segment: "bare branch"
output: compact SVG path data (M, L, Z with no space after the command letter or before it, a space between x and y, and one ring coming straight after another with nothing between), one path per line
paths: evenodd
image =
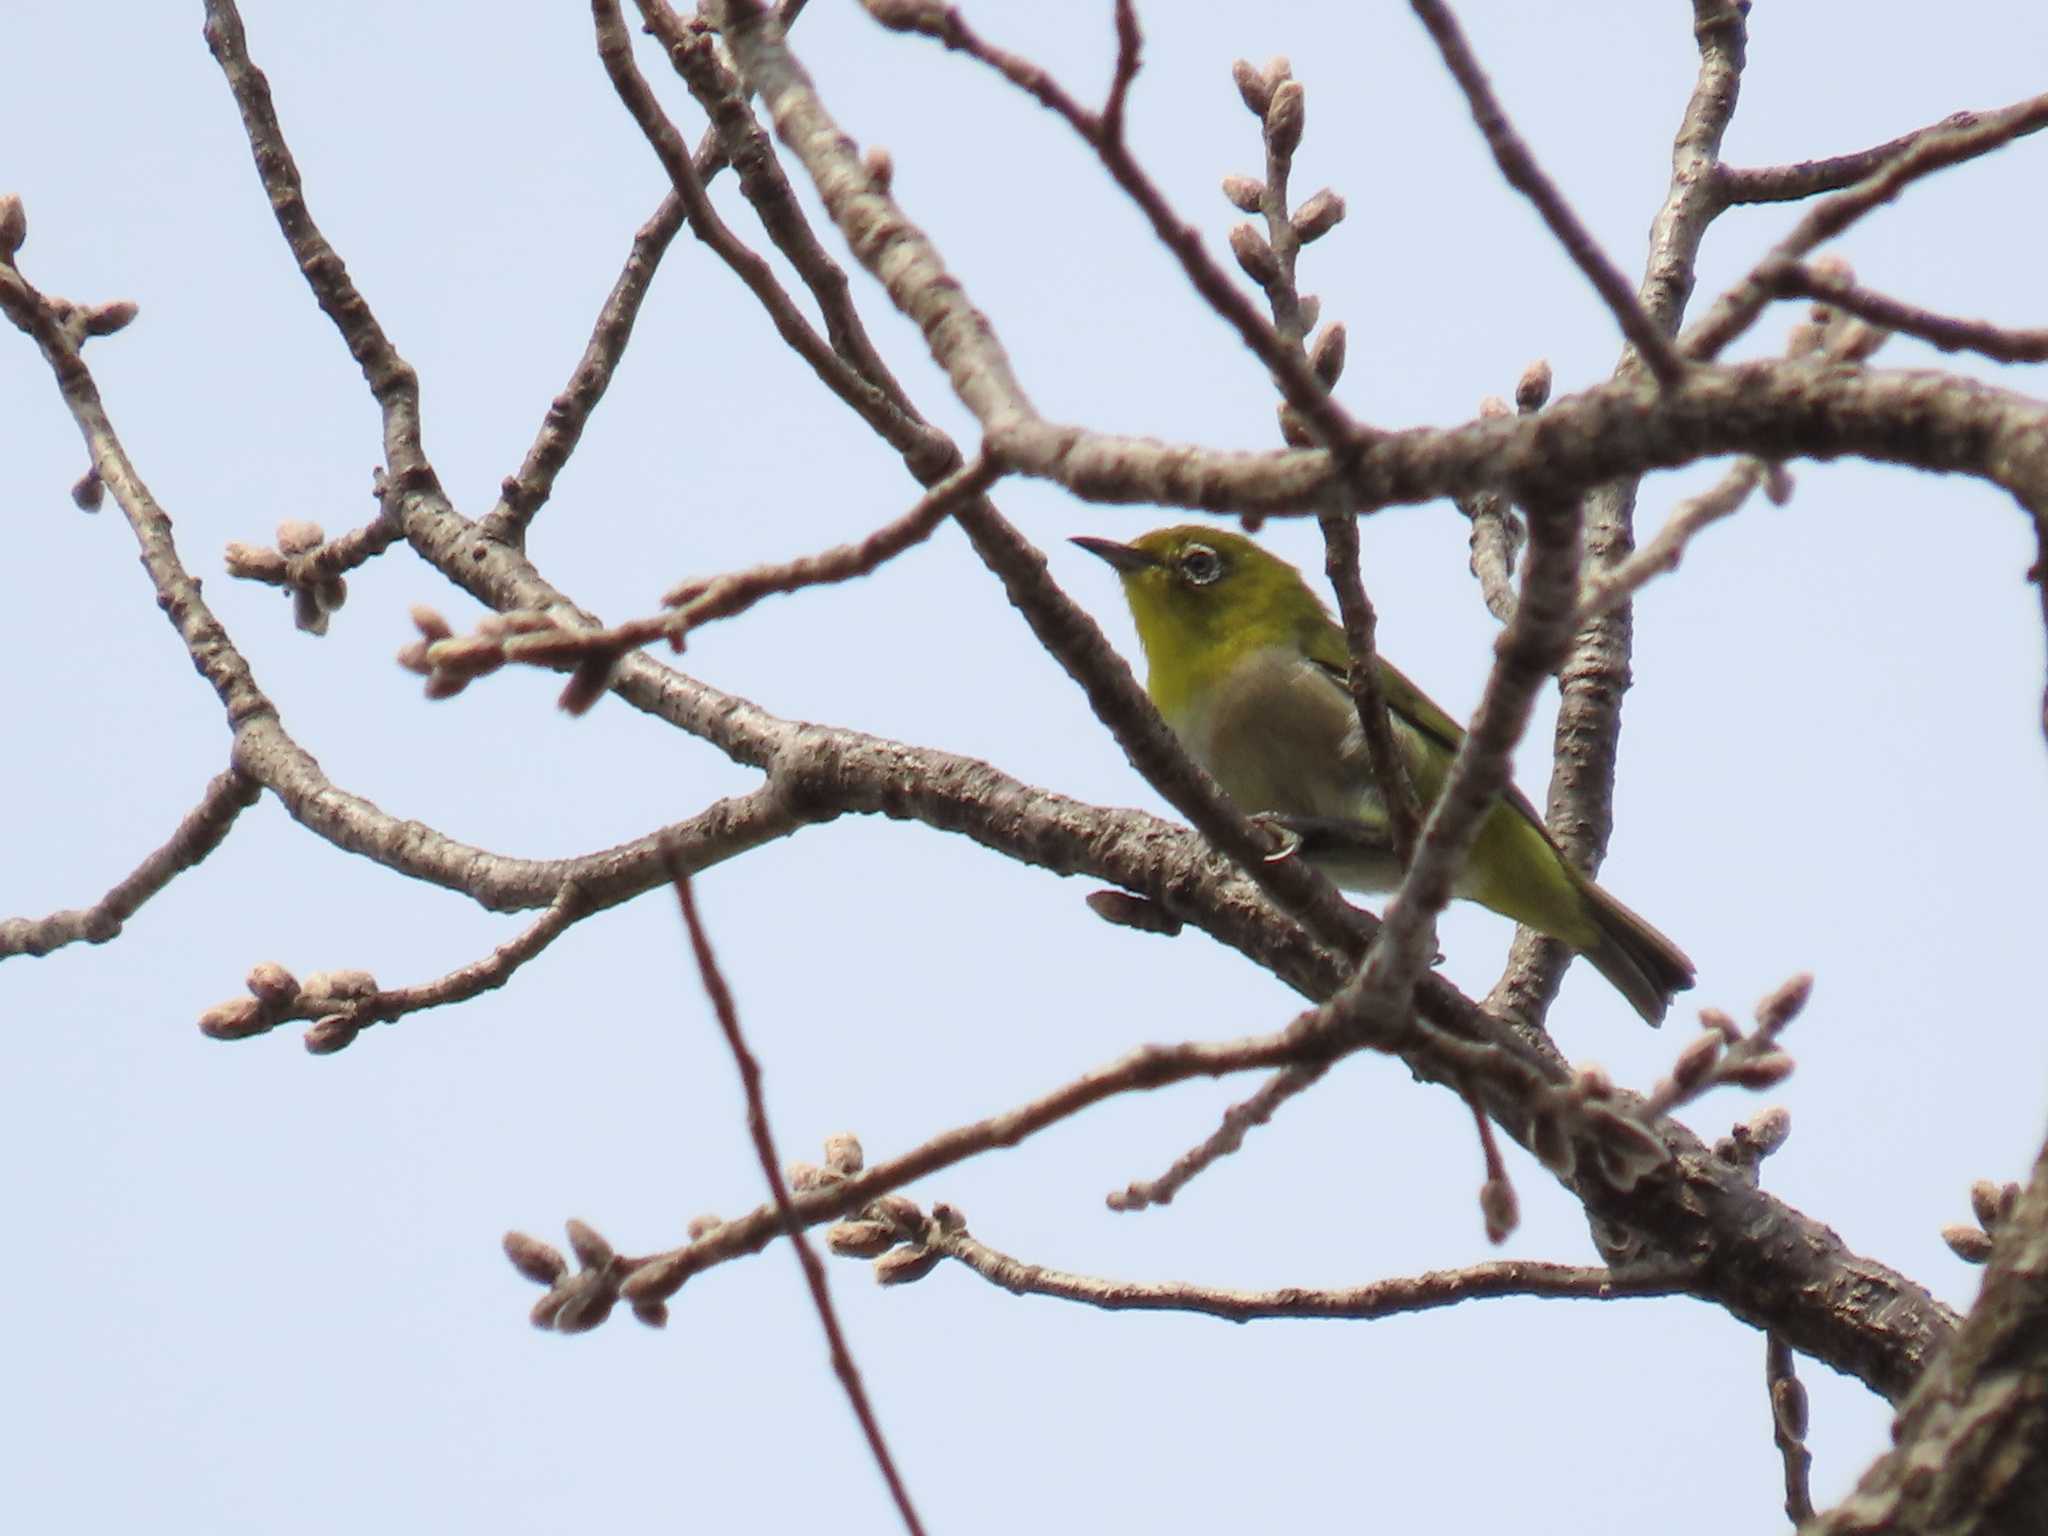
M1856 315L1886 330L1910 334L1946 352L1972 351L2004 363L2035 363L2048 361L2048 328L2022 329L2000 327L1989 322L1948 316L1914 306L1857 285L1849 276L1818 263L1791 262L1773 272L1769 280L1776 297L1807 297Z
M1783 267L1840 234L1867 213L1895 199L1910 183L1934 172L1985 155L2016 138L2048 126L2048 93L1983 116L1968 127L1945 128L1916 137L1899 155L1855 185L1818 203L1743 279L1719 298L1703 319L1680 338L1680 351L1691 360L1710 360L1750 327L1774 294Z
M979 497L998 476L993 466L979 458L943 480L903 514L853 544L838 545L818 553L709 578L692 578L663 596L669 612L604 628L581 627L559 611L517 611L489 616L471 635L456 637L442 618L430 610L415 610L422 637L400 651L399 663L426 677L429 697L450 698L473 680L510 663L575 669L576 675L560 701L575 714L587 709L609 684L610 668L625 652L662 640L681 652L688 634L707 623L740 614L765 597L860 578L930 536L966 499Z
M1662 333L1675 333L1695 285L1698 251L1712 219L1722 210L1714 180L1723 139L1738 103L1746 52L1746 5L1732 0L1693 0L1694 32L1699 61L1695 82L1673 142L1671 175L1664 201L1653 220L1639 302ZM1546 825L1568 856L1587 875L1597 875L1611 837L1614 783L1619 754L1622 700L1632 681L1632 615L1625 605L1581 629L1559 671L1559 710L1553 734L1553 772L1546 799ZM1518 931L1502 976L1487 997L1488 1010L1533 1032L1541 1027L1572 957L1566 945L1524 927ZM1587 477L1577 483L1596 486L1585 505L1585 565L1594 572L1625 558L1633 548L1636 481L1640 469ZM1633 347L1625 348L1614 372L1615 383L1626 384L1640 365ZM1559 412L1552 406L1539 418L1555 426Z
M1545 175L1503 111L1451 10L1440 0L1411 0L1413 10L1433 38L1447 68L1465 95L1474 118L1506 181L1533 204L1547 226L1605 303L1630 343L1662 385L1673 384L1683 375L1685 363L1672 348L1668 335L1648 314L1617 267L1598 246L1553 182Z
M760 1068L745 1039L730 990L723 977L695 902L687 863L678 861L671 872L702 982L739 1073L746 1101L748 1129L784 1229L796 1254L827 1340L833 1367L847 1395L906 1529L916 1536L923 1530L870 1402L837 1317L822 1264L812 1248L795 1213L767 1116Z
M1774 1333L1767 1335L1766 1382L1772 1416L1773 1439L1781 1455L1784 1471L1786 1513L1795 1528L1802 1527L1815 1513L1810 1491L1811 1454L1805 1443L1807 1428L1807 1393L1797 1377L1793 1352L1781 1337Z
M975 34L956 7L925 7L910 30L923 31L995 70L1061 118L1094 150L1107 172L1144 213L1155 234L1179 262L1191 285L1267 368L1289 404L1308 422L1320 442L1346 446L1366 435L1329 396L1305 361L1288 346L1221 266L1208 255L1198 231L1178 218L1163 194L1139 166L1122 137L1122 90L1112 95L1115 115L1088 112L1042 68L993 46ZM766 30L758 0L726 0L730 37L749 76L766 69L766 82L788 80L806 95L801 118L788 118L788 98L763 88L764 99L774 102L778 129L818 179L811 138L814 123L830 124L801 70L783 49L760 42ZM1119 11L1119 72L1137 68L1136 14ZM939 336L916 312L905 311L925 327L928 341L961 388L961 373L941 353ZM999 424L964 388L961 397L993 436ZM823 179L819 191L845 231L849 225ZM1003 378L1016 405L1024 399L1005 369ZM894 18L870 6L884 24L898 25ZM856 240L857 253L870 260Z
M1935 135L1975 129L1997 113L1962 110L1928 126L1882 144L1850 154L1780 166L1748 168L1722 166L1717 174L1721 195L1728 205L1794 201L1848 187L1879 171L1925 139ZM2034 133L2048 123L2036 123L2021 132Z
M1003 1254L967 1233L935 1222L924 1240L931 1247L1013 1294L1045 1296L1113 1311L1187 1312L1237 1322L1289 1319L1369 1321L1433 1310L1473 1300L1504 1297L1604 1300L1688 1294L1691 1276L1677 1267L1648 1268L1638 1272L1530 1261L1499 1261L1338 1289L1287 1288L1271 1291L1243 1291L1179 1282L1118 1281L1051 1269Z
M1167 1171L1155 1179L1135 1181L1105 1197L1108 1208L1118 1211L1135 1211L1170 1203L1180 1190L1211 1165L1241 1148L1247 1130L1268 1123L1281 1104L1310 1088L1327 1073L1327 1065L1313 1064L1287 1068L1273 1075L1252 1097L1228 1108L1217 1131L1175 1161Z
M256 803L261 785L232 767L211 780L197 805L183 818L167 842L147 856L137 867L90 908L59 911L39 919L13 918L0 921L0 960L13 955L41 956L75 942L104 943L119 935L126 920L178 875L202 862L225 838L243 810Z

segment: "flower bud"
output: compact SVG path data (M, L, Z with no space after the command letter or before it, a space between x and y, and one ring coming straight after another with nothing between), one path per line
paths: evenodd
M868 148L863 154L862 162L872 190L885 196L890 192L893 181L893 158L887 149L877 146Z
M82 511L97 513L104 501L104 483L96 467L89 468L72 487L71 495L75 505Z
M1333 387L1341 376L1346 361L1347 339L1346 329L1341 322L1334 322L1324 329L1310 348L1309 358L1313 371L1326 388Z
M1530 414L1540 409L1549 399L1553 382L1551 365L1544 359L1537 359L1527 366L1518 380L1515 391L1515 401L1518 411L1523 414Z
M1955 1254L1966 1263L1984 1264L1991 1255L1993 1243L1989 1234L1974 1225L1958 1224L1943 1227L1941 1237Z
M287 561L284 556L274 548L231 541L224 550L225 566L230 576L281 584L285 578Z
M201 1031L210 1038L220 1040L238 1040L265 1033L273 1026L273 1021L261 1003L254 997L244 996L227 1000L204 1011L197 1022Z
M336 1014L321 1018L308 1027L303 1037L303 1045L311 1055L332 1055L353 1043L362 1030L358 1020L344 1014Z
M132 300L117 300L98 305L87 312L83 324L86 335L95 337L110 335L124 328L134 320L139 312L139 306Z
M1247 60L1239 59L1232 64L1232 78L1247 109L1263 119L1271 103L1272 88L1261 72Z
M1242 223L1231 228L1228 239L1231 250L1242 270L1262 287L1269 287L1279 280L1280 272L1278 261L1270 245L1254 226L1248 223Z
M885 1287L912 1283L925 1277L936 1267L942 1257L938 1250L929 1248L901 1247L886 1253L874 1261L874 1273L877 1283Z
M601 1269L611 1263L615 1255L610 1243L587 1223L572 1218L565 1223L565 1230L580 1266L588 1270Z
M319 524L303 520L286 520L278 525L276 532L277 546L287 557L306 553L321 546L325 541L324 531Z
M902 1239L888 1223L870 1220L853 1220L836 1223L827 1230L826 1243L829 1251L838 1256L865 1259L876 1258L898 1245Z
M1296 210L1291 220L1297 239L1304 244L1311 243L1329 232L1344 218L1347 210L1344 199L1332 189L1325 188L1316 193Z
M864 1153L860 1141L851 1132L841 1132L828 1137L824 1144L824 1157L827 1166L840 1174L849 1175L859 1173L864 1166Z
M1222 183L1223 196L1234 206L1247 214L1257 214L1261 211L1265 188L1263 182L1247 176L1233 174L1224 176Z
M18 194L8 194L0 198L0 264L12 266L17 252L25 242L27 230L24 204Z
M245 984L252 995L269 1010L281 1010L290 1006L299 996L300 984L285 967L273 961L265 961L253 966L246 977Z
M507 1258L521 1275L537 1284L552 1287L567 1271L567 1264L562 1254L552 1246L526 1234L509 1230L501 1241Z
M1283 160L1292 156L1300 142L1305 124L1305 91L1299 81L1288 79L1278 84L1273 93L1271 103L1265 115L1265 136L1270 153Z

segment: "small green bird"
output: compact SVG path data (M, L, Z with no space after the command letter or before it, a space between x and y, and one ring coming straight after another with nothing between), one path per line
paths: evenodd
M1388 891L1402 873L1347 684L1349 650L1343 631L1296 569L1240 534L1195 525L1155 530L1128 544L1083 536L1072 540L1118 570L1148 664L1147 691L1185 748L1248 813L1264 814L1301 838L1301 852L1339 884L1354 891ZM1694 985L1694 965L1672 942L1570 864L1525 796L1511 785L1488 813L1456 888L1456 893L1563 942L1586 957L1651 1025L1661 1023L1674 993ZM1395 739L1418 798L1426 809L1440 794L1463 733L1459 725L1383 657L1378 664Z

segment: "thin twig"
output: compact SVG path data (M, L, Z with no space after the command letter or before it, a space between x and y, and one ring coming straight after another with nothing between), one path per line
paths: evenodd
M1169 1203L1189 1182L1214 1163L1240 1149L1247 1130L1268 1123L1281 1104L1307 1090L1327 1073L1327 1064L1317 1063L1287 1068L1273 1075L1255 1094L1225 1111L1220 1127L1205 1140L1181 1156L1158 1178L1130 1182L1124 1190L1111 1192L1106 1198L1108 1208L1127 1213Z
M578 626L559 610L492 614L470 634L456 637L436 612L415 609L421 637L399 651L400 664L426 677L430 697L451 698L471 681L510 663L578 671L563 698L563 706L579 713L598 696L609 675L603 664L586 676L589 663L611 664L633 649L663 640L681 652L689 634L708 623L740 614L767 597L860 578L929 537L964 502L980 496L999 474L988 460L979 457L939 483L908 510L854 543L714 577L694 578L665 593L663 613L599 628Z
M1746 4L1728 0L1692 0L1698 70L1672 146L1671 171L1665 197L1651 223L1649 249L1638 299L1661 333L1675 334L1695 285L1699 249L1712 220L1724 209L1714 182L1723 140L1737 106L1746 55ZM1545 824L1572 863L1590 876L1599 873L1611 835L1623 698L1632 682L1633 616L1626 604L1580 629L1559 672L1559 707L1552 740L1553 771L1545 802ZM1539 1031L1573 956L1565 945L1528 927L1520 927L1502 975L1485 1000L1488 1013L1513 1021L1536 1048L1555 1055L1555 1046ZM1585 498L1585 566L1594 573L1627 557L1633 548L1638 469L1583 479L1598 488ZM1624 349L1613 374L1614 385L1627 386L1640 365L1631 346ZM1542 413L1541 424L1555 428L1561 413L1553 404Z
M1360 547L1356 520L1339 512L1319 519L1325 543L1325 570L1337 597L1350 660L1346 682L1359 720L1369 767L1388 816L1396 853L1404 869L1412 861L1421 834L1422 810L1393 732L1390 713L1376 654L1376 613L1364 589L1360 569Z
M1805 1443L1808 1424L1807 1391L1797 1377L1794 1352L1781 1335L1767 1332L1766 1379L1772 1418L1773 1438L1783 1461L1785 1494L1784 1509L1795 1530L1814 1517L1815 1511L1810 1492L1811 1455Z
M1949 316L1908 304L1856 284L1852 279L1815 262L1792 262L1775 270L1770 279L1775 296L1810 298L1854 314L1886 330L1910 334L1946 352L1971 351L2004 363L2036 363L2048 361L2048 328L2006 328L1984 321Z
M1872 210L1893 200L1911 183L1934 172L1982 156L2019 137L2048 126L2048 93L1985 115L1968 127L1946 128L1914 138L1908 147L1860 182L1819 202L1748 274L1718 299L1704 318L1680 338L1679 350L1691 360L1710 360L1748 329L1775 294L1783 268L1839 234Z
M672 874L704 989L733 1056L746 1096L748 1129L782 1223L794 1249L828 1341L831 1360L908 1532L922 1536L922 1527L879 1424L837 1318L823 1267L804 1232L785 1183L766 1112L761 1070L744 1037L733 998L721 972L697 908L687 867L678 863Z
M1959 111L1942 120L1882 144L1845 155L1778 166L1752 168L1721 166L1716 173L1722 199L1729 205L1794 201L1848 187L1875 173L1931 135L1974 129L1996 113L1977 111ZM2033 133L2048 123L2037 123L2022 132Z
M39 919L17 917L0 921L0 958L16 955L41 956L75 942L105 943L119 935L126 920L178 875L200 863L222 843L242 811L255 803L262 785L231 766L211 780L196 806L183 817L170 838L89 908L59 911Z
M1209 256L1198 230L1181 219L1131 153L1123 135L1125 94L1137 69L1141 40L1134 11L1126 0L1118 0L1118 51L1109 110L1099 114L1086 109L1040 66L992 45L973 31L958 8L934 6L905 18L905 29L923 32L993 69L1062 119L1094 150L1103 167L1145 215L1155 235L1180 264L1190 284L1265 365L1290 406L1300 413L1318 439L1339 452L1370 437L1329 396L1303 358L1292 350L1220 264ZM729 0L729 11L751 8L754 0Z
M1459 1269L1384 1280L1354 1287L1324 1289L1292 1287L1268 1291L1246 1291L1181 1282L1119 1281L1062 1271L1016 1259L988 1246L963 1229L950 1232L935 1222L923 1241L1006 1291L1080 1303L1110 1311L1184 1312L1238 1322L1284 1319L1369 1321L1438 1309L1473 1300L1506 1297L1603 1300L1684 1295L1692 1291L1692 1277L1675 1266L1632 1271L1531 1261L1493 1261Z
M1412 7L1436 44L1446 66L1466 96L1472 114L1506 181L1531 201L1550 230L1605 303L1625 335L1659 382L1669 387L1685 374L1685 361L1674 351L1667 333L1651 319L1624 276L1601 249L1508 120L1451 10L1440 0L1411 0Z
M1652 540L1619 563L1596 570L1584 581L1573 629L1579 630L1623 604L1651 580L1678 567L1692 539L1703 529L1737 511L1772 471L1759 459L1745 458L1737 462L1712 488L1677 504Z

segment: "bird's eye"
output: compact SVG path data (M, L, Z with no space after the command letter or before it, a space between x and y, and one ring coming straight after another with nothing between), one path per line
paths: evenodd
M1217 580L1223 572L1223 561L1213 548L1201 544L1190 544L1177 562L1180 572L1189 585L1205 586Z

